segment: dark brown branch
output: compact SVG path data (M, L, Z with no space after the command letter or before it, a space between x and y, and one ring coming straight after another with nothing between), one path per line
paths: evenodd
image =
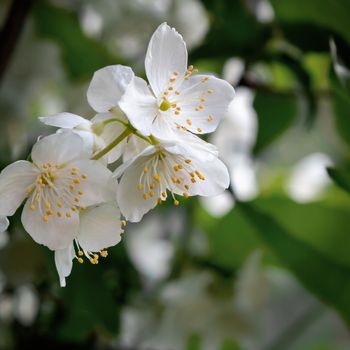
M5 22L2 29L0 33L0 85L7 68L9 64L14 50L23 28L33 0L13 0L8 12Z

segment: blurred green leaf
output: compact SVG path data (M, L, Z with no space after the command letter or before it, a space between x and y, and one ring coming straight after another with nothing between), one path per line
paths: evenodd
M263 92L257 91L254 102L254 107L257 113L258 119L258 132L257 139L254 150L255 155L263 150L282 134L285 131L289 128L297 114L297 99L293 96L285 95L267 92Z
M220 350L240 350L240 347L239 346L235 341L231 340L226 340L222 345Z
M325 302L337 309L347 323L350 324L350 300L348 296L350 292L350 268L340 264L336 263L306 243L290 234L290 232L281 225L271 216L257 209L253 205L241 203L237 205L239 212L243 215L259 236L271 249L287 267L293 271L303 284ZM304 223L299 223L302 228Z
M72 79L85 79L90 78L93 73L98 69L110 64L121 63L119 59L113 57L101 43L85 36L81 29L77 15L69 10L53 6L44 2L39 2L33 11L37 33L40 37L47 38L58 44L61 50L62 58L68 73Z
M339 34L350 43L350 35L348 14L350 13L350 2L347 0L294 0L271 0L277 20L288 22L306 22L321 26L331 30Z
M332 179L338 186L349 194L350 194L350 170L348 169L328 168L327 171L329 175Z
M332 94L334 108L335 114L335 120L338 133L345 143L350 146L350 79L346 80L340 80L338 76L335 73L333 68L330 73L330 82Z

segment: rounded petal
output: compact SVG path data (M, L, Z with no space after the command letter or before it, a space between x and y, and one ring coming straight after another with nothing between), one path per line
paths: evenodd
M44 221L38 210L33 211L30 207L32 200L28 199L23 209L22 216L22 223L24 228L37 243L45 245L52 250L63 249L67 247L73 240L77 236L79 227L79 215L75 212L71 212L71 217L67 218L66 216L58 217L54 215L50 216L47 222Z
M55 251L55 262L56 268L59 276L60 282L60 286L65 288L66 284L65 278L70 275L72 269L73 261L75 254L73 244L72 244L67 247L67 248Z
M163 23L155 31L149 43L145 61L145 68L147 77L150 84L155 95L158 96L164 91L168 84L168 82L174 72L182 73L186 71L187 67L187 52L186 45L181 35L173 28L172 28L165 23Z
M146 82L142 78L135 77L128 87L119 104L120 107L127 116L131 123L138 131L147 136L151 134L152 130L152 124L158 113L158 107L156 98L152 94Z
M6 216L4 216L0 215L0 233L1 233L7 230L7 229L9 225L9 221Z
M80 226L78 238L79 243L82 248L87 251L97 252L105 248L115 245L120 242L122 230L120 220L120 212L116 204L106 203L99 206L90 208L83 212L80 219Z
M105 67L95 72L87 92L87 98L90 105L96 112L108 112L111 108L116 107L127 86L134 77L134 73L130 67L119 65L114 65Z
M33 147L31 155L34 163L39 166L45 163L62 164L66 163L78 158L84 157L88 157L88 152L85 148L83 139L75 133L69 131L65 131L65 132L53 134L43 138L38 141Z
M234 97L234 90L232 86L224 80L211 76L195 75L190 77L190 79L182 84L180 90L179 100L176 101L181 110L180 114L173 117L175 122L185 127L191 132L201 134L213 132L217 127L220 121L226 114L230 103Z
M31 185L35 183L37 174L38 174L33 164L27 161L21 160L11 164L2 170L0 177L0 215L9 216L13 215L17 209L26 197Z
M71 163L69 166L79 169L79 173L83 175L85 179L80 180L79 186L79 190L83 192L79 201L79 205L84 206L89 206L98 204L109 201L115 199L116 181L112 177L112 172L104 166L101 162L93 160L79 160Z
M69 113L60 113L46 117L39 117L39 120L44 123L44 124L61 128L66 128L71 129L80 125L85 125L89 126L91 124L89 120L83 118L75 114Z
M155 207L157 203L157 198L160 196L149 197L145 200L143 197L143 191L138 190L137 186L139 182L140 175L142 174L144 167L144 160L148 158L142 157L136 161L129 167L125 171L120 181L117 193L117 202L120 208L122 214L128 221L133 222L139 222L142 218L147 212Z

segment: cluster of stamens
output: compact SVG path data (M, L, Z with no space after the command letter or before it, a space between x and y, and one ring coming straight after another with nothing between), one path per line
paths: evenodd
M79 169L74 167L70 168L57 164L53 165L49 163L46 163L41 166L40 171L37 177L36 183L29 187L27 190L28 195L32 193L30 207L31 211L38 211L42 217L43 222L49 222L50 217L63 218L61 217L72 218L72 212L80 210L84 210L85 206L79 204L84 191L80 188L81 181L85 181L87 179L87 175L79 172Z
M177 88L181 87L182 80L189 81L192 75L198 72L198 70L193 68L191 64L183 75L178 72L173 72L168 82L169 83L168 87L164 90L160 106L160 110L165 111L169 109L173 111L175 117L181 115L182 111L180 105L184 102L199 102L194 108L194 112L199 112L205 109L206 97L215 91L212 89L204 89L200 91L199 95L188 97L190 94L190 90L194 88L199 84L205 84L209 79L209 77L204 77L197 83L193 85L188 87L184 90L180 92ZM186 131L188 127L192 126L193 122L189 117L185 121L186 125L181 125L177 123L177 128ZM213 114L206 117L207 122L212 122L214 118ZM200 133L204 130L198 127L196 132ZM185 97L179 96L181 95Z
M105 258L109 255L107 250L101 250L98 252L94 252L86 251L81 248L77 239L74 240L76 246L74 246L75 252L75 257L80 264L84 263L84 257L88 259L88 260L91 264L95 265L99 263L99 257L101 257Z
M141 193L144 200L156 197L158 204L167 199L167 190L169 191L175 205L179 205L179 201L174 194L179 192L179 187L183 190L182 195L185 199L189 197L190 186L199 180L204 181L205 179L204 175L199 170L194 167L191 159L186 159L181 156L177 156L167 153L159 152L147 161L144 167L138 182L137 188Z

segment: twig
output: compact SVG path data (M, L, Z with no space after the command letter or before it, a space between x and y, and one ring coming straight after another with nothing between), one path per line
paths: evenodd
M25 21L30 10L33 0L13 0L9 10L4 24L2 29L0 33L0 85L2 81L4 74L9 63L14 50L21 33L24 26Z

